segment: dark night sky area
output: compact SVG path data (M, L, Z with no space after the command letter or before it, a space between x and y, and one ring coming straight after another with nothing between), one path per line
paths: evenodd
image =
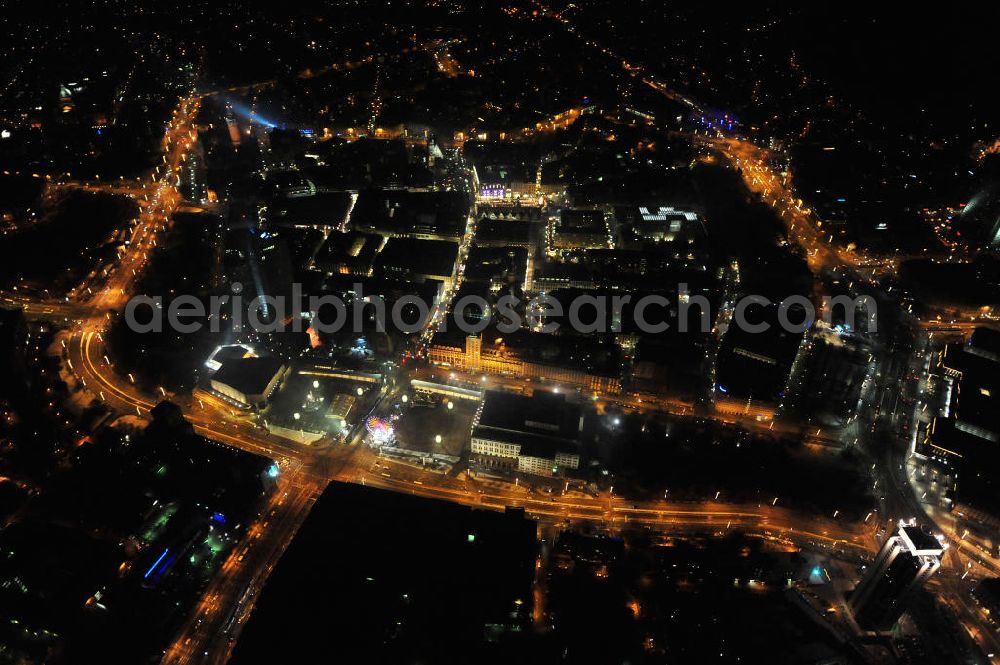
M838 91L873 112L879 112L887 117L926 109L937 116L964 116L971 105L980 117L988 117L985 105L994 95L1000 61L996 46L996 29L1000 22L1000 4L985 3L956 3L943 12L938 4L890 3L881 7L872 2L861 8L840 3L826 3L804 10L799 21L803 29L797 32L800 42L797 47L812 69L831 82Z

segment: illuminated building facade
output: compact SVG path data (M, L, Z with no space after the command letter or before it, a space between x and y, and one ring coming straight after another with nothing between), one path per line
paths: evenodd
M430 347L428 354L429 361L433 364L453 368L459 371L496 375L513 376L571 384L586 390L601 393L617 393L621 391L621 376L590 373L582 368L566 367L535 362L521 358L516 351L494 347L484 350L481 336L471 335L465 338L464 348L441 344L436 344Z

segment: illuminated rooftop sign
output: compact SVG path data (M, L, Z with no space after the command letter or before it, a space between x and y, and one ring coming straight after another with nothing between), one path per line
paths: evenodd
M649 207L639 207L640 215L645 222L666 221L673 217L683 216L688 221L697 221L697 215L692 212L679 210L673 207L665 206L661 206L651 211Z

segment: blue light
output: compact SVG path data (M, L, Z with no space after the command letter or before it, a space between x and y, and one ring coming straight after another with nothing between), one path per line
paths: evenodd
M812 575L817 577L821 575L822 572L820 567L818 566L817 566L812 569Z
M144 579L147 579L153 572L167 554L169 552L169 548L166 548L164 551L144 575Z
M724 394L728 394L728 391L724 386L720 385L718 386L718 390Z
M260 124L270 129L277 127L277 124L259 115L244 104L237 101L230 101L230 106L235 114L253 123Z
M214 512L211 518L213 521L222 524L226 524L226 519L224 515L218 512Z
M267 473L270 478L277 478L279 474L279 469L277 464L272 464L268 469Z

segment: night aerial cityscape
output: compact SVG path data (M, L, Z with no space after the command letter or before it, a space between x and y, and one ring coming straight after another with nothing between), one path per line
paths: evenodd
M418 0L272 3L43 0L8 8L0 27L0 665L551 664L1000 665L1000 113L996 101L1000 7L988 2L941 6L826 3L703 5L647 0Z

